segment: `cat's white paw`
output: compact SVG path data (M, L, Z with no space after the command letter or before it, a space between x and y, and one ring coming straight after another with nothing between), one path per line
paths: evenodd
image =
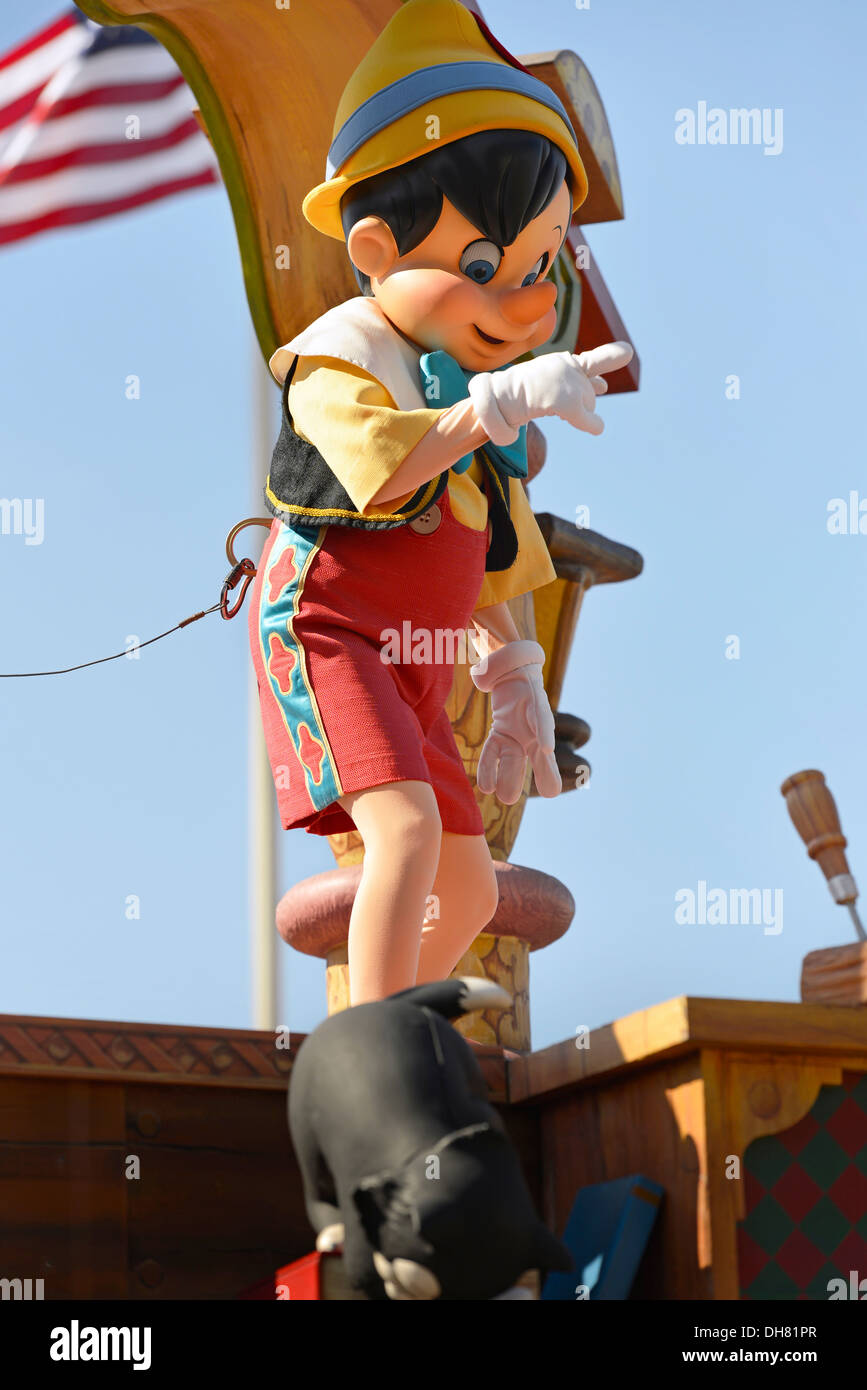
M513 1001L511 996L500 986L488 978L471 977L459 977L463 987L460 1003L464 1013L482 1009L506 1009L511 1008Z
M395 1301L426 1300L436 1299L441 1291L441 1287L435 1275L425 1267L407 1259L399 1258L390 1263L380 1252L374 1251L373 1258L375 1267L383 1281L388 1297Z
M319 1252L330 1252L342 1248L345 1237L345 1229L343 1223L336 1223L322 1229L317 1236L315 1249Z

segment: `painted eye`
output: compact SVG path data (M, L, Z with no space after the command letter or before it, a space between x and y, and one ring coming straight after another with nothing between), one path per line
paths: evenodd
M459 266L461 273L477 283L482 284L489 282L496 273L502 258L502 252L492 241L482 239L475 241L467 246L461 256Z
M549 258L546 251L540 258L530 273L526 276L522 282L522 286L528 286L533 284L540 277L547 267Z

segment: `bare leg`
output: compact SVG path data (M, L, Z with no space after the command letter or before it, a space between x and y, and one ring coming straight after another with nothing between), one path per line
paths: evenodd
M381 999L416 983L422 927L426 901L433 889L440 854L441 824L433 788L427 782L399 781L341 797L340 804L350 814L362 838L365 850L362 877L350 917L348 955L351 1005Z
M498 891L492 858L484 836L466 836L443 832L438 868L432 890L433 900L422 928L420 958L416 982L420 983L447 978L474 939L494 917L498 901Z

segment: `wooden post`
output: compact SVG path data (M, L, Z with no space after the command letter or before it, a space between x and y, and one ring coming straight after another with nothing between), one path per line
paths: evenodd
M248 774L249 820L248 887L252 1023L255 1028L272 1031L279 1022L288 1023L287 1019L278 1019L279 995L276 952L277 942L275 923L276 897L276 841L275 792L262 728L256 677L251 664L248 685ZM254 514L262 510L262 476L273 440L271 421L274 393L257 344L253 340L251 356L251 497Z

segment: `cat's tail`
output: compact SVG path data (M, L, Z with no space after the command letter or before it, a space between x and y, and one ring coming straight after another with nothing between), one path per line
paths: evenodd
M480 1009L506 1009L512 1007L512 998L503 988L487 978L477 977L456 977L445 980L430 982L412 987L389 996L391 1000L400 1000L430 1009L447 1019L453 1019Z

